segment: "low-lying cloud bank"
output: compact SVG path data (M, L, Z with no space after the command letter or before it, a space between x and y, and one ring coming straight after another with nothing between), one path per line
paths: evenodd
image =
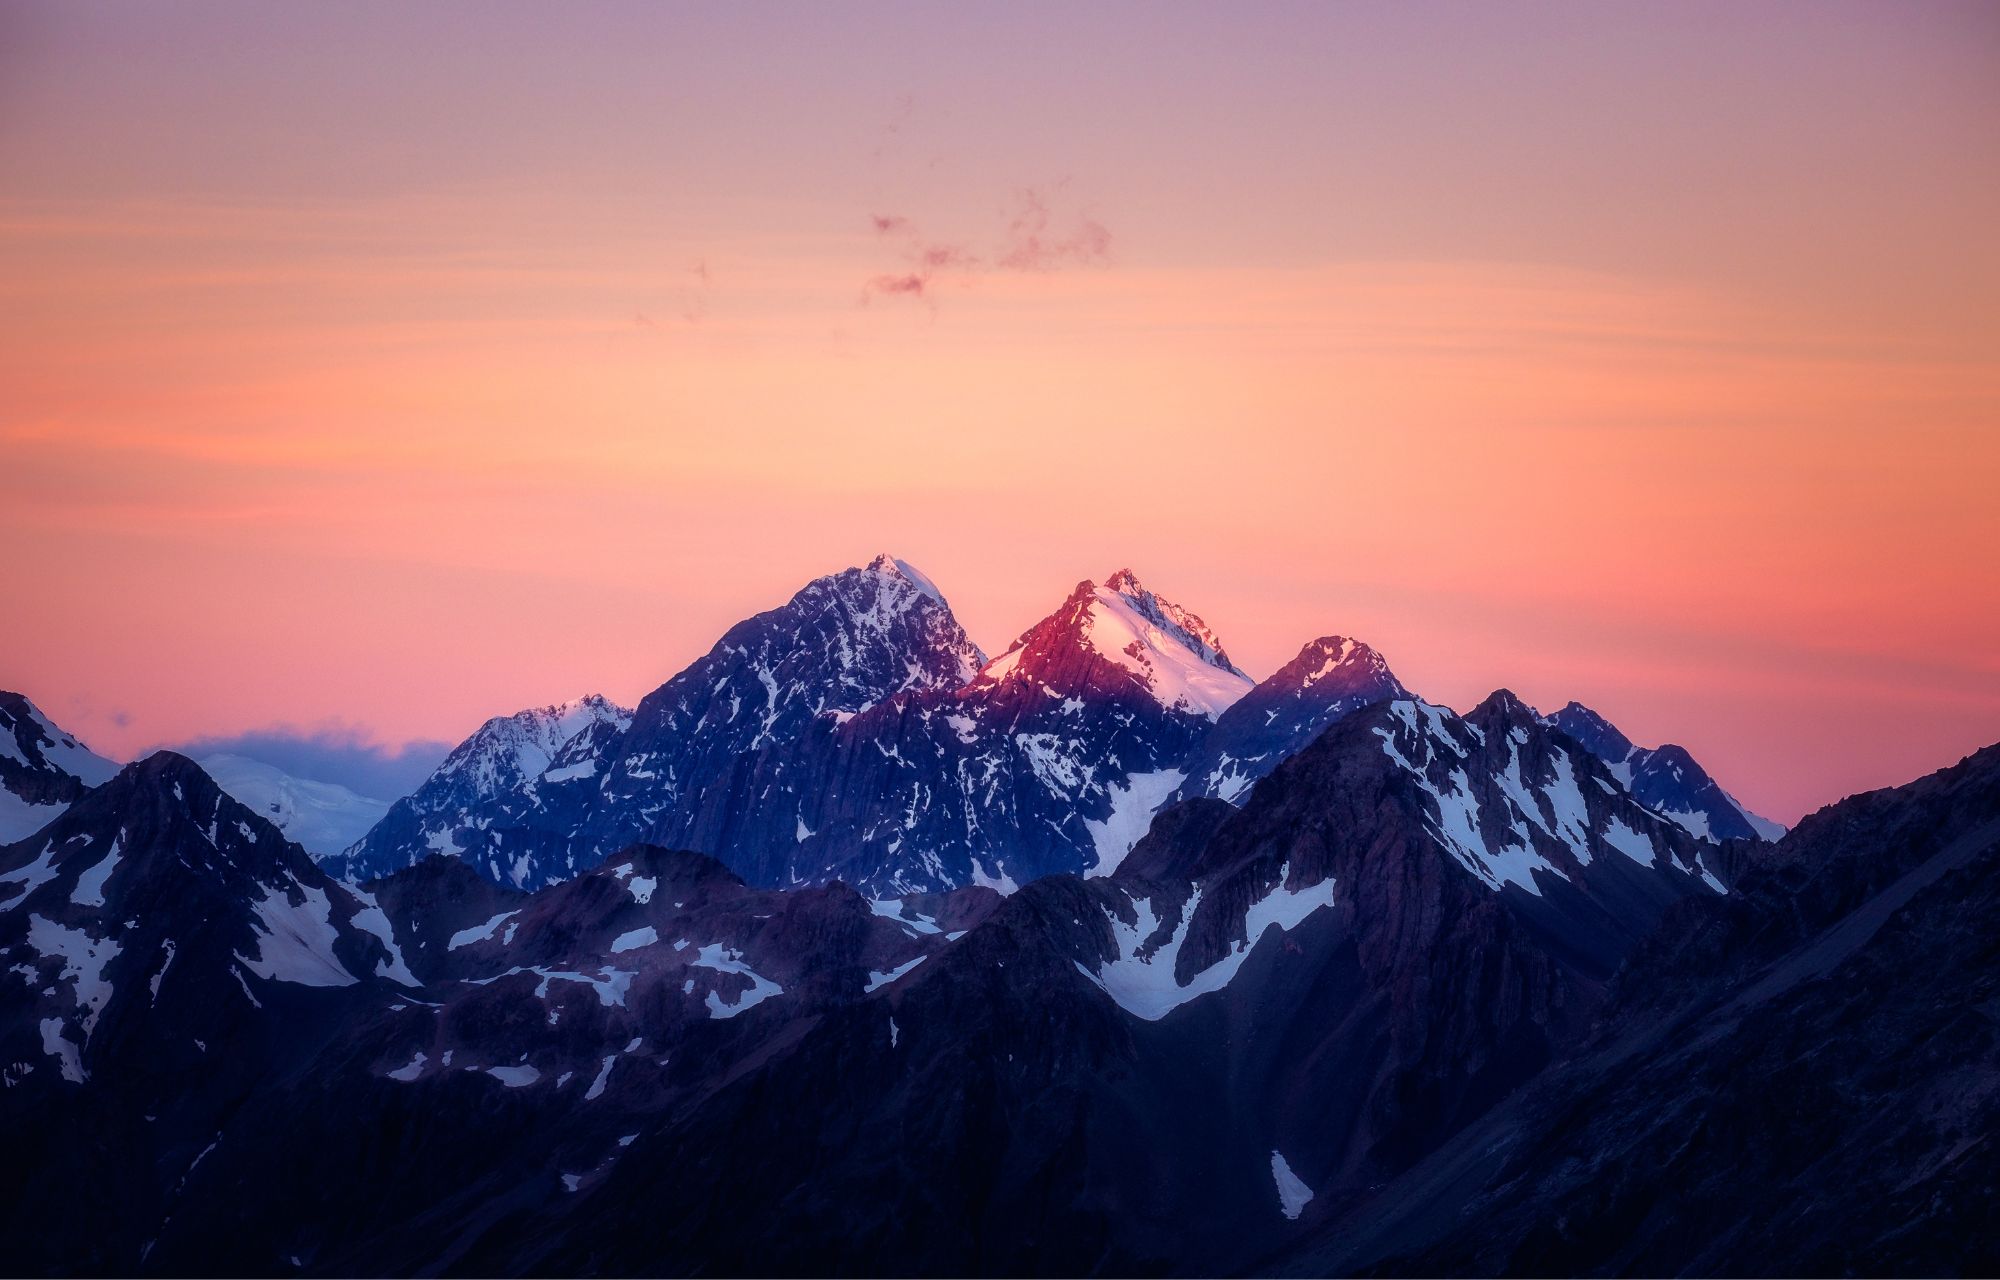
M342 785L361 795L390 802L410 793L440 764L454 745L445 741L419 740L393 746L381 742L365 727L338 724L309 729L282 724L229 736L207 737L173 745L173 749L196 759L225 753L262 761L297 777Z

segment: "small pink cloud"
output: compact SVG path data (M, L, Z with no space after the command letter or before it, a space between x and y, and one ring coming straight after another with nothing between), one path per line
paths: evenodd
M926 277L914 273L902 275L883 275L873 278L868 285L868 291L894 295L925 296L928 285Z
M1108 260L1111 246L1110 231L1089 215L1079 215L1067 229L1057 230L1045 197L1036 188L1023 188L1018 194L1018 206L1009 223L1005 247L996 260L1003 269L1025 271L1047 271L1062 267L1096 265Z
M864 298L874 294L918 298L934 306L935 286L947 277L972 282L982 270L1041 272L1101 265L1109 260L1112 235L1102 223L1085 213L1058 220L1040 188L1021 188L996 248L991 253L978 253L963 243L928 239L911 219L902 214L874 213L869 222L878 237L897 244L906 269L877 275L864 286Z
M871 214L871 223L878 235L902 243L901 255L907 264L907 270L881 274L871 279L864 288L864 298L868 293L929 299L933 283L941 276L954 275L969 277L979 266L979 258L963 245L925 240L914 223L903 215Z

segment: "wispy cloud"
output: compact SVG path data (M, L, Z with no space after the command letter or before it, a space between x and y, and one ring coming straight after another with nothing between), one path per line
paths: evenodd
M915 298L931 301L933 285L948 277L970 279L981 266L980 256L963 244L928 238L910 218L896 214L871 214L871 224L878 237L895 245L904 269L879 274L871 278L865 287L864 293Z
M1005 249L997 261L1003 269L1025 271L1047 271L1063 267L1100 265L1109 259L1112 235L1102 223L1086 214L1078 213L1059 228L1043 193L1031 187L1017 192L1017 206L1008 226Z
M1002 228L987 251L976 250L964 241L930 237L909 216L893 213L872 213L869 221L878 239L893 245L900 260L898 269L871 276L864 288L864 298L874 295L918 299L935 306L936 287L949 281L968 285L984 272L1048 272L1068 268L1100 266L1110 261L1112 234L1100 220L1082 211L1060 213L1052 207L1047 190L1028 186L1017 191Z

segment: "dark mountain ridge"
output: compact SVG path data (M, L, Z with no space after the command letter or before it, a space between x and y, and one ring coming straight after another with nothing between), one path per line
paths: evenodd
M1991 939L2000 864L2000 745L1910 785L1853 797L1811 815L1744 873L1732 895L1678 906L1620 973L1601 1022L1556 1068L1374 1196L1326 1219L1315 1241L1257 1265L1290 1273L1988 1274L1997 1260L1987 1222L2000 1169L1990 1138L2000 1101L2000 951Z

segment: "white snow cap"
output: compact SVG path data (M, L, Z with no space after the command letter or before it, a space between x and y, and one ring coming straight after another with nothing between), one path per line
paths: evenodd
M885 552L878 555L867 564L866 570L904 581L939 604L946 604L945 598L932 579L912 565Z
M1088 614L1086 640L1106 659L1133 671L1164 706L1194 712L1213 720L1253 687L1254 682L1230 661L1216 636L1198 616L1144 588L1129 569L1121 569L1093 591L1095 598Z
M1298 670L1299 688L1309 689L1337 673L1356 671L1388 675L1388 666L1378 652L1364 642L1338 635L1327 635L1308 642L1291 665Z
M524 710L509 716L492 718L457 748L432 775L432 779L466 778L480 793L489 794L526 780L538 778L549 768L567 743L595 724L608 721L621 731L631 724L632 712L594 693L572 701Z

